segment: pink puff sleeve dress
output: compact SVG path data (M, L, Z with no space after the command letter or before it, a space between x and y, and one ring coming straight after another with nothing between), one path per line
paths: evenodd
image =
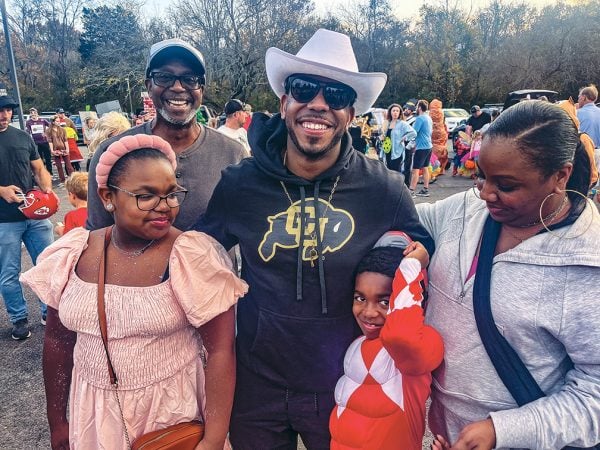
M184 421L200 419L204 416L205 390L201 340L196 329L234 305L247 291L247 285L232 272L230 259L224 249L213 239L202 233L191 231L180 234L174 243L169 259L169 279L157 285L145 287L105 285L105 297L109 346L109 352L119 380L119 396L129 434L132 440L145 433ZM56 241L41 254L36 266L21 276L21 281L30 286L43 301L57 310L64 326L78 335L73 355L74 362L70 392L69 413L70 446L76 449L126 449L123 426L114 390L109 381L106 358L99 330L97 311L97 284L82 281L75 272L75 266L88 241L89 231L79 228L69 233L69 238Z

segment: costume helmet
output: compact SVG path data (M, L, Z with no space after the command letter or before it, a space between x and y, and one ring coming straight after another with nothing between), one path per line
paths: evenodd
M53 192L49 193L44 193L43 191L36 189L28 190L24 197L23 204L19 208L28 219L37 220L45 219L51 216L57 212L59 203L59 199Z
M413 241L407 234L401 231L388 231L381 236L374 246L374 248L379 247L396 247L404 249ZM424 267L421 272L423 277L421 283L423 290L424 301L423 305L424 309L428 296L428 276L427 271Z

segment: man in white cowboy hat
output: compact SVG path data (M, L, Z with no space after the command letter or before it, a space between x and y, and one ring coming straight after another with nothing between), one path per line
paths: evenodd
M197 123L196 113L202 103L206 76L205 62L202 53L188 43L180 39L175 38L161 41L151 46L146 67L146 89L156 109L156 115L152 120L132 128L100 145L90 164L88 211L87 229L103 228L113 223L112 214L106 211L97 193L97 185L95 177L95 169L100 157L112 142L122 136L142 133L160 136L170 144L177 155L176 181L188 190L189 194L181 207L173 226L185 231L193 225L199 214L204 212L214 188L220 178L222 170L229 165L238 163L247 154L242 146L213 129Z
M28 321L28 308L19 279L21 265L22 241L35 264L38 256L53 240L52 224L48 219L30 220L17 208L24 202L24 194L34 187L34 180L41 190L47 193L52 191L51 175L44 166L32 137L26 132L9 125L12 119L14 109L19 107L18 103L6 94L6 89L0 88L0 293L3 298L12 326L11 337L16 340L24 340L31 336ZM47 305L40 303L41 311L41 322L45 325Z
M357 263L383 233L391 229L403 230L432 249L430 237L419 223L414 206L400 174L389 171L379 162L368 158L354 149L347 129L355 115L365 113L377 99L386 82L386 74L359 72L349 36L321 29L294 56L276 48L267 49L265 64L269 83L280 100L280 112L271 117L255 112L249 132L249 138L254 157L226 169L211 199L206 213L195 227L211 234L228 249L239 242L242 256L242 276L250 285L249 294L238 304L237 343L237 381L230 432L234 449L296 448L298 433L309 450L329 448L328 420L334 404L333 391L342 371L344 353L359 331L352 314L353 276Z

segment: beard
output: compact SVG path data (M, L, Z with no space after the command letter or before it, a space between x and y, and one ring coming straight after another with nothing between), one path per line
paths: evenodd
M334 135L329 143L320 148L316 148L312 147L308 148L301 145L295 132L292 126L291 119L289 124L286 117L286 124L288 132L288 135L296 148L306 159L316 161L324 157L333 149L341 143L342 138L345 134L345 130L341 129L337 132ZM318 137L313 139L309 139L309 146L313 140L315 144L319 141Z
M168 111L163 108L157 108L157 112L164 120L173 125L177 127L184 127L190 124L196 117L196 112L192 111L183 119L176 119L169 115Z

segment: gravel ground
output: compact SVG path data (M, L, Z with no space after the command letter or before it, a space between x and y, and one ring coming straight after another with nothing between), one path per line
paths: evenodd
M25 341L13 341L10 336L11 329L4 306L0 308L0 361L2 361L2 369L0 374L0 449L14 450L27 449L49 449L49 436L45 412L45 402L41 366L41 358L44 327L40 323L40 314L37 300L31 291L26 289L25 293L29 309L29 320L32 330L32 337ZM461 177L454 178L447 175L438 178L437 182L430 186L430 198L417 198L416 202L432 202L468 188L472 185L472 181ZM60 211L50 219L54 223L63 220L64 214L70 210L65 189L56 187L57 181L54 188L61 199ZM31 267L31 261L28 254L23 249L23 271ZM422 449L428 449L431 441L426 435ZM304 448L301 444L299 448Z

